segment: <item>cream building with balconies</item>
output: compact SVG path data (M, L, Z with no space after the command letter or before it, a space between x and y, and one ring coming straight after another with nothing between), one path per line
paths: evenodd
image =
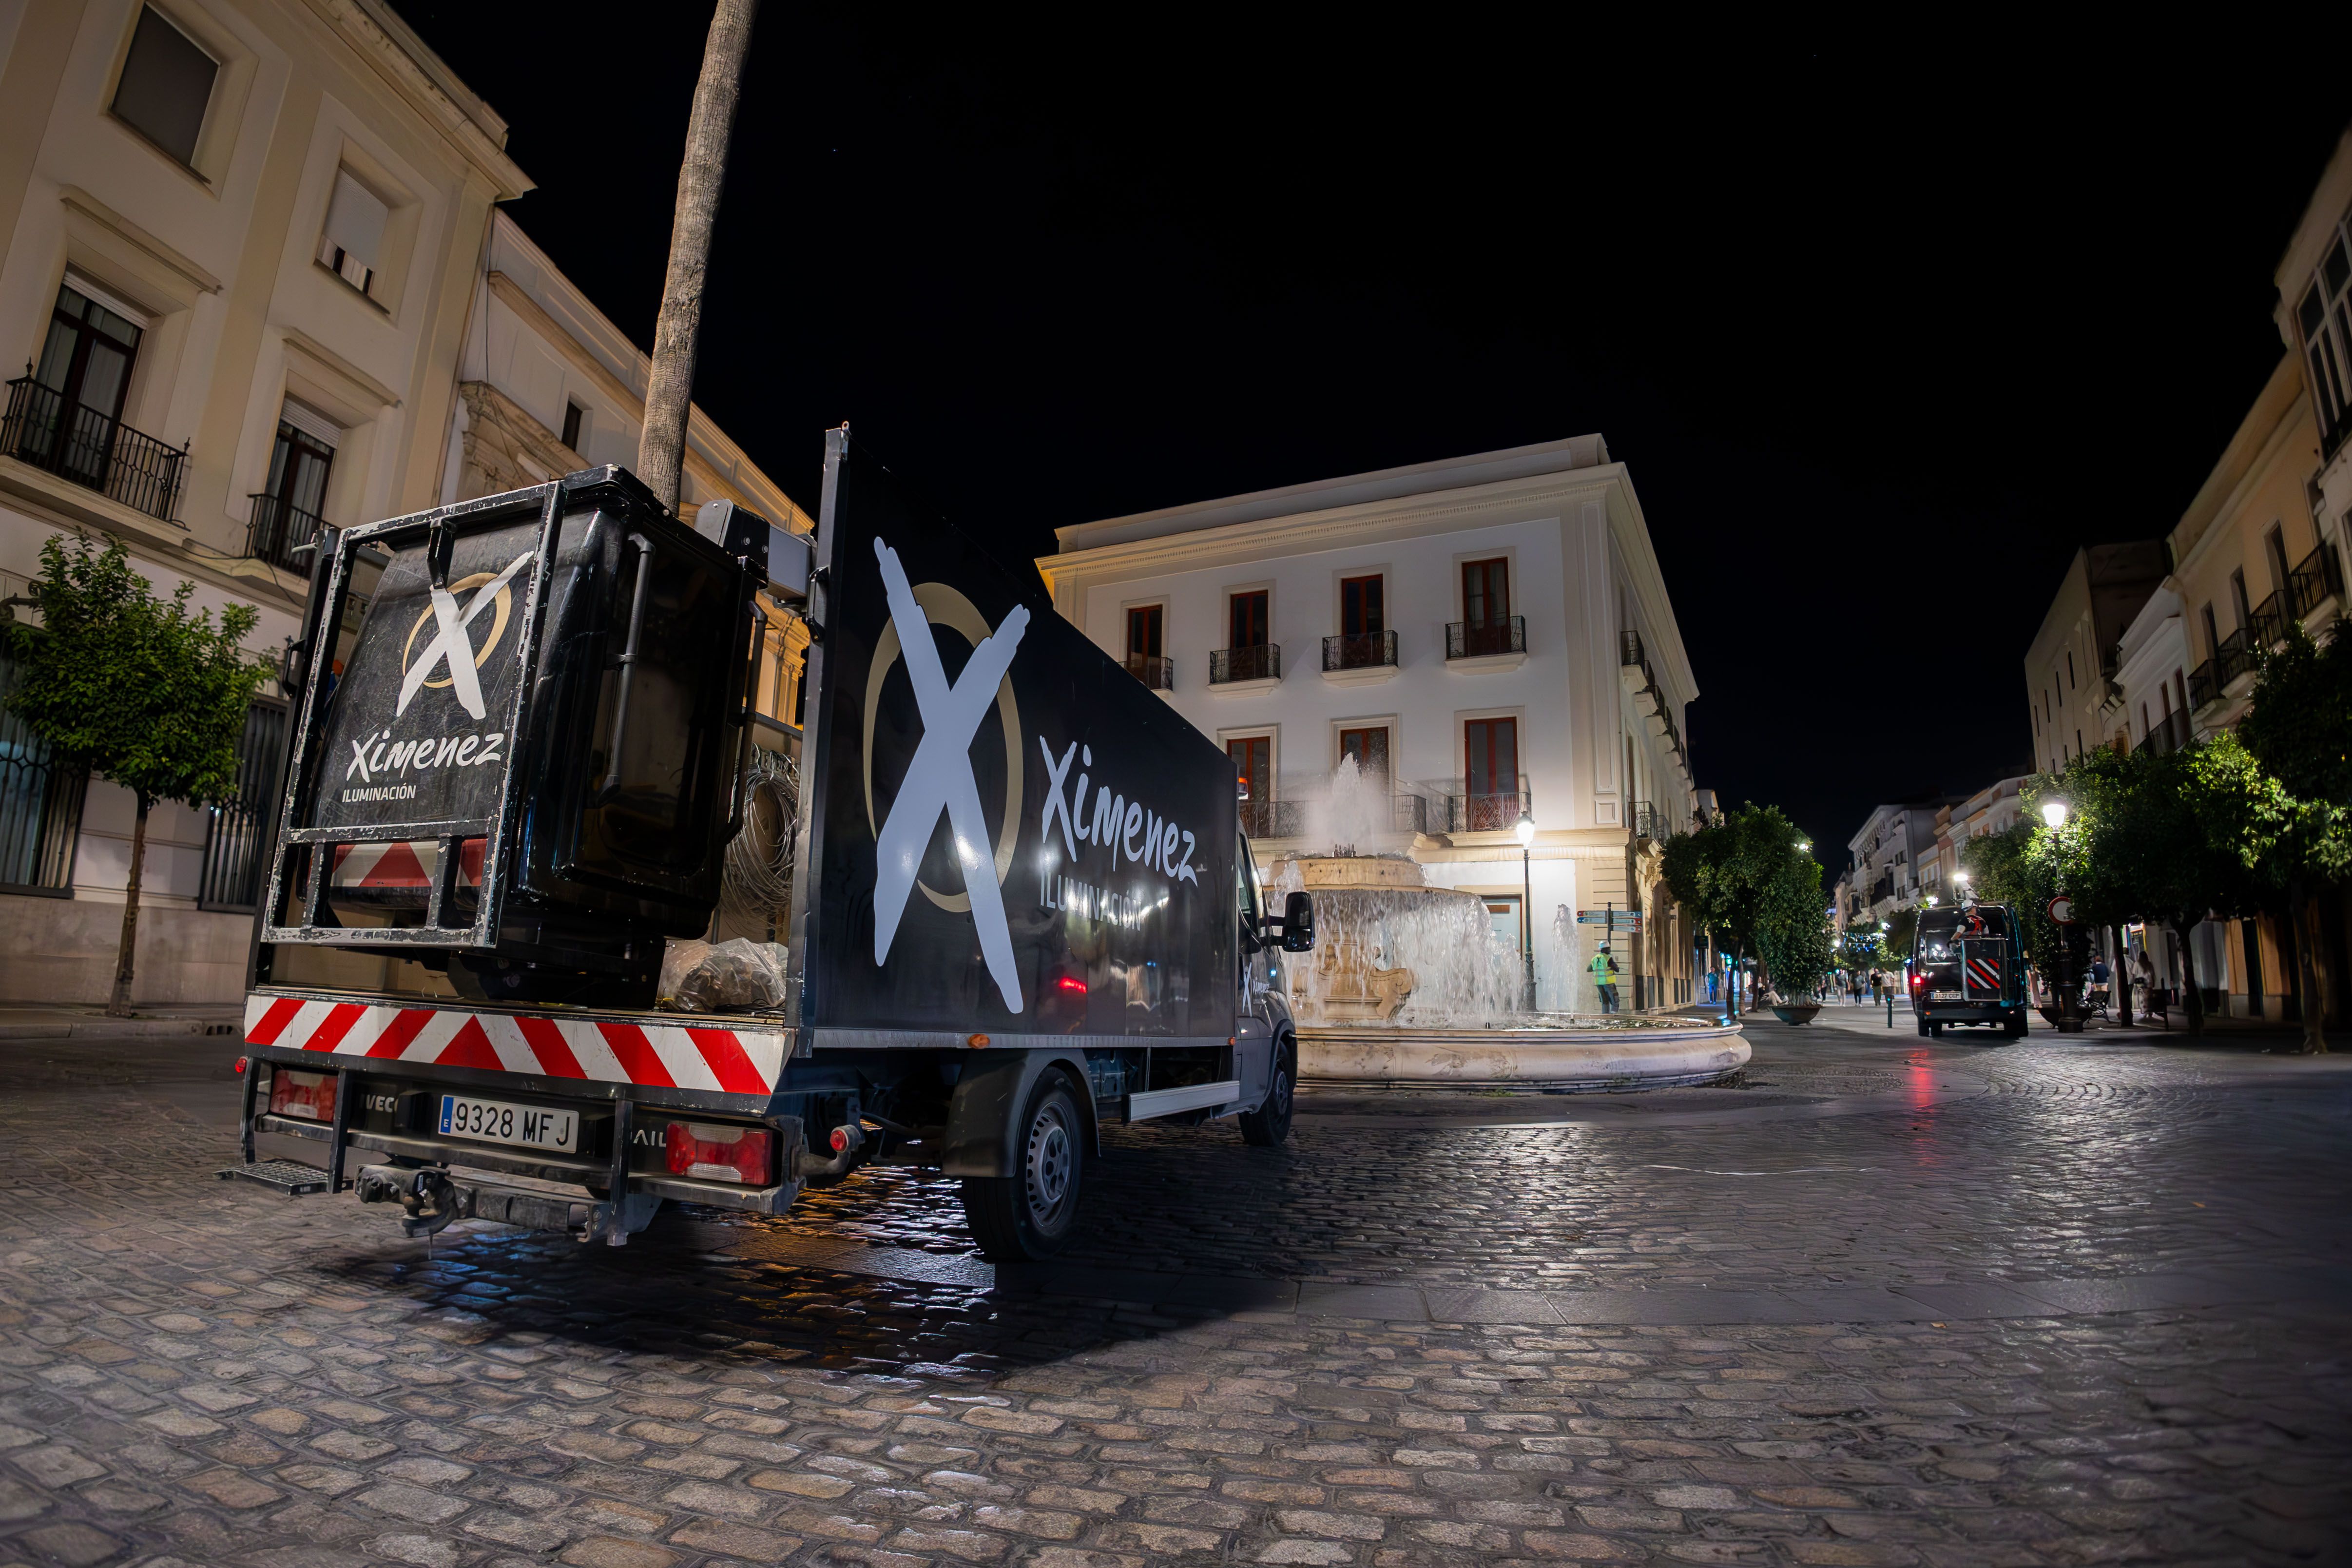
M46 540L63 532L121 540L159 590L193 581L198 605L253 605L262 616L247 647L274 658L299 631L313 534L634 455L645 359L493 205L531 187L504 150L507 125L378 0L0 0L0 363L21 363L0 416L0 597L24 595ZM133 812L127 791L66 773L16 719L0 714L0 999L103 1001L113 967ZM241 803L223 811L162 805L150 816L137 998L150 1003L228 999L239 994L284 708L271 698L249 716ZM698 412L689 429L687 499L730 498L795 528L807 525L777 487ZM770 683L762 705L788 717L790 685Z
M1411 855L1432 882L1481 894L1507 940L1534 947L1541 1005L1592 1010L1597 1002L1580 965L1612 930L1624 1001L1659 1006L1691 1000L1691 933L1658 882L1658 841L1689 824L1696 797L1680 726L1696 689L1630 474L1596 435L1271 490L1060 529L1058 554L1038 560L1059 610L1231 754L1244 785L1244 822L1262 866L1326 836L1314 813L1342 758L1381 780L1390 815L1362 847ZM1525 876L1515 827L1524 814L1538 828Z

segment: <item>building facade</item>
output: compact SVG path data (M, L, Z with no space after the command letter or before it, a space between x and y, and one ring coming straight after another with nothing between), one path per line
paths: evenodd
M45 541L63 533L121 541L162 593L192 581L199 606L251 605L261 615L247 650L275 659L299 630L315 531L410 511L633 453L643 360L494 207L531 186L504 151L507 126L379 0L49 0L0 10L0 354L22 361L0 421L0 596L24 595ZM126 790L69 773L14 719L0 715L0 1000L103 1001L113 970L134 809ZM152 815L142 895L138 1001L224 1001L239 994L284 706L274 695L249 715L241 801L219 811L163 805ZM789 502L734 447L698 417L689 440L689 498L726 496L785 520Z
M1109 519L1058 531L1059 552L1038 561L1058 609L1234 757L1244 794L1243 820L1261 865L1349 837L1359 849L1409 854L1432 883L1479 893L1507 939L1533 952L1541 1006L1591 1011L1598 1005L1585 963L1609 939L1626 1001L1664 1006L1692 999L1691 935L1658 879L1661 840L1690 824L1696 798L1681 725L1696 689L1630 474L1597 435ZM1335 823L1324 807L1342 762L1378 783L1379 821ZM1515 829L1523 816L1536 826L1527 864Z
M2135 617L2165 579L2167 561L2163 543L2147 541L2096 545L2079 550L2066 571L2025 658L2024 669L2036 765L2053 772L2089 749L2113 743L2122 728L2114 679L2118 668L2118 646Z

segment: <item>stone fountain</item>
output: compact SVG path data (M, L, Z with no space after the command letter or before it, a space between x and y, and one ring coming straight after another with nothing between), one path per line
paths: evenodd
M1557 1090L1702 1083L1744 1065L1751 1054L1738 1027L1679 1016L1595 1016L1525 1010L1522 954L1495 932L1485 901L1476 894L1428 885L1422 867L1402 854L1364 851L1381 840L1391 807L1384 784L1360 777L1353 760L1342 761L1327 795L1308 810L1307 837L1329 844L1328 851L1278 860L1272 868L1273 900L1299 888L1314 895L1318 941L1313 956L1286 960L1286 980L1299 1026L1300 1076L1305 1082L1410 1088L1522 1086ZM1555 967L1573 968L1573 950L1563 950Z

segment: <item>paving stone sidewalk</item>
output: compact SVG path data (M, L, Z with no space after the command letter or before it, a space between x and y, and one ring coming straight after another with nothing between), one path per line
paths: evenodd
M2238 1051L2039 1043L1986 1051L1763 1028L1746 1087L1642 1097L1311 1100L1291 1151L1247 1152L1230 1131L1118 1130L1095 1171L1073 1279L1105 1281L1103 1296L982 1273L942 1184L887 1173L845 1184L780 1223L678 1215L620 1250L483 1230L421 1245L347 1198L290 1200L209 1175L229 1154L235 1094L221 1041L0 1043L7 1215L0 1224L0 1562L353 1564L1034 1563L1057 1568L1223 1561L1379 1565L1490 1563L2017 1563L2342 1561L2352 1547L2352 1382L2343 1298L2352 1072ZM1639 1305L1588 1321L1448 1321L1445 1306L1581 1291ZM1822 1321L1654 1321L1697 1288L1814 1302ZM1950 1304L1951 1316L1861 1321L1841 1290ZM2213 1280L2232 1300L2101 1310L2182 1277ZM2006 1289L2052 1308L1981 1310L1965 1289ZM1408 1318L1339 1316L1380 1309L1396 1289L1423 1304Z

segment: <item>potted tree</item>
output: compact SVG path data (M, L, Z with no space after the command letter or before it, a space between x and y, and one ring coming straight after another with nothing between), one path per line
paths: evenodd
M1783 1024L1800 1025L1811 1021L1821 1010L1820 987L1835 963L1832 941L1821 887L1821 868L1809 855L1797 854L1785 860L1769 884L1758 924L1758 944L1776 993L1771 1010Z

